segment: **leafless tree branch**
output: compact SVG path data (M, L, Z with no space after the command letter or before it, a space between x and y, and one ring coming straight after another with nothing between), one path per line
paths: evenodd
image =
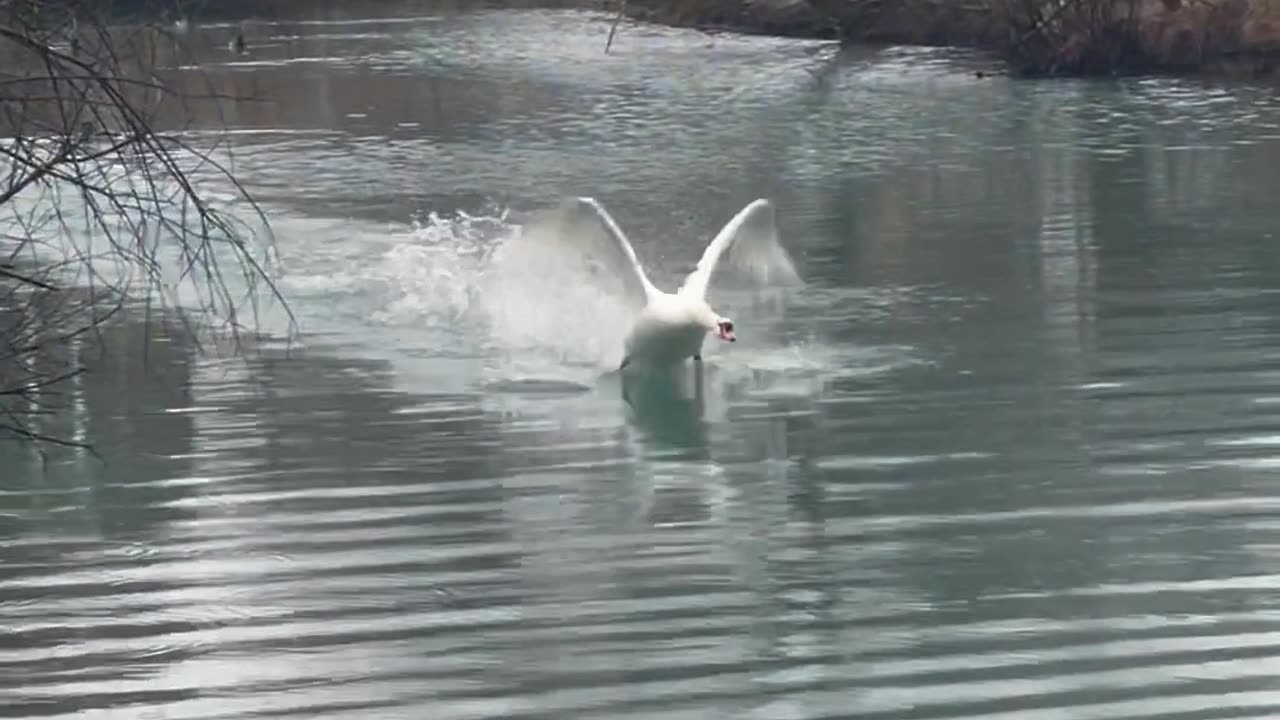
M102 325L128 305L139 305L149 318L156 307L180 321L198 345L202 333L226 331L238 348L247 313L256 321L260 289L290 312L258 254L266 249L250 223L213 203L210 188L231 189L261 227L269 226L262 210L218 156L228 150L217 137L203 146L174 124L190 116L190 103L246 100L213 90L192 92L190 73L180 79L176 66L197 64L182 39L159 21L124 23L93 0L0 0L0 436L41 443L81 445L32 428L31 420L46 413L59 388L84 370L69 344L86 335L100 342ZM196 300L174 300L174 285L194 288Z

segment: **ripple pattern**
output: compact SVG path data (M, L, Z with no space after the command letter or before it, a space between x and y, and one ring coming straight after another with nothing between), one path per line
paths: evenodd
M1277 359L1274 164L1263 162L1280 116L1271 93L1169 79L1029 84L1001 77L973 78L973 56L935 49L836 49L820 44L627 26L616 56L599 53L611 18L597 13L485 10L395 20L275 22L253 59L210 62L227 82L289 77L275 111L241 109L231 119L246 181L274 213L289 287L310 335L296 356L270 349L239 359L201 356L175 327L126 313L103 330L110 344L52 424L90 436L104 456L0 444L0 716L34 718L766 719L1194 720L1280 717L1280 489L1280 375ZM810 284L782 313L786 322L709 359L702 407L677 384L644 386L629 406L613 382L469 382L485 365L464 312L472 265L510 224L491 218L484 233L414 234L416 216L535 205L579 190L603 196L660 274L679 275L744 197L772 196Z

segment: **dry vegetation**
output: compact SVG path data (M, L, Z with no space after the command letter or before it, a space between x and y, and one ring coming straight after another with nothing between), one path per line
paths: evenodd
M1226 66L1267 73L1280 53L1280 0L630 0L627 13L634 17L682 25L812 37L835 37L864 42L968 46L992 49L1006 57L1013 72L1032 75L1086 75L1158 70L1197 70Z
M142 311L176 315L192 330L225 330L237 339L258 287L271 285L257 259L264 254L251 228L213 205L197 178L239 189L233 178L211 156L212 147L198 147L177 127L162 128L158 116L193 98L165 79L165 69L182 56L182 41L169 21L127 25L101 14L110 4L84 0L0 0L0 251L0 437L67 443L38 431L41 417L57 408L59 391L72 376L85 371L67 345L97 338L100 326L126 305L140 304ZM170 295L178 283L191 288L180 310ZM257 211L250 198L241 193L239 204Z
M1270 61L1280 46L1280 4L1270 0L1078 0L1048 3L1041 0L1001 0L998 11L999 23L1010 29L1010 40L1002 45L1014 67L1033 74L1094 74L1140 70L1194 70L1227 63L1262 72L1270 71Z

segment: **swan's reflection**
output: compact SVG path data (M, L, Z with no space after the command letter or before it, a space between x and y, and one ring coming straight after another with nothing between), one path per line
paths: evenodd
M626 403L628 420L641 430L646 439L677 448L706 448L708 440L705 412L706 408L705 371L701 362L690 362L662 368L630 368L618 375L622 396Z

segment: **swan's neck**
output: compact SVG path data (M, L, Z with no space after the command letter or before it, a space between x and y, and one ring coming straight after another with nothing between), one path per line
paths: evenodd
M693 321L700 326L710 331L715 331L718 326L719 317L705 302L697 301L692 306L690 314Z

